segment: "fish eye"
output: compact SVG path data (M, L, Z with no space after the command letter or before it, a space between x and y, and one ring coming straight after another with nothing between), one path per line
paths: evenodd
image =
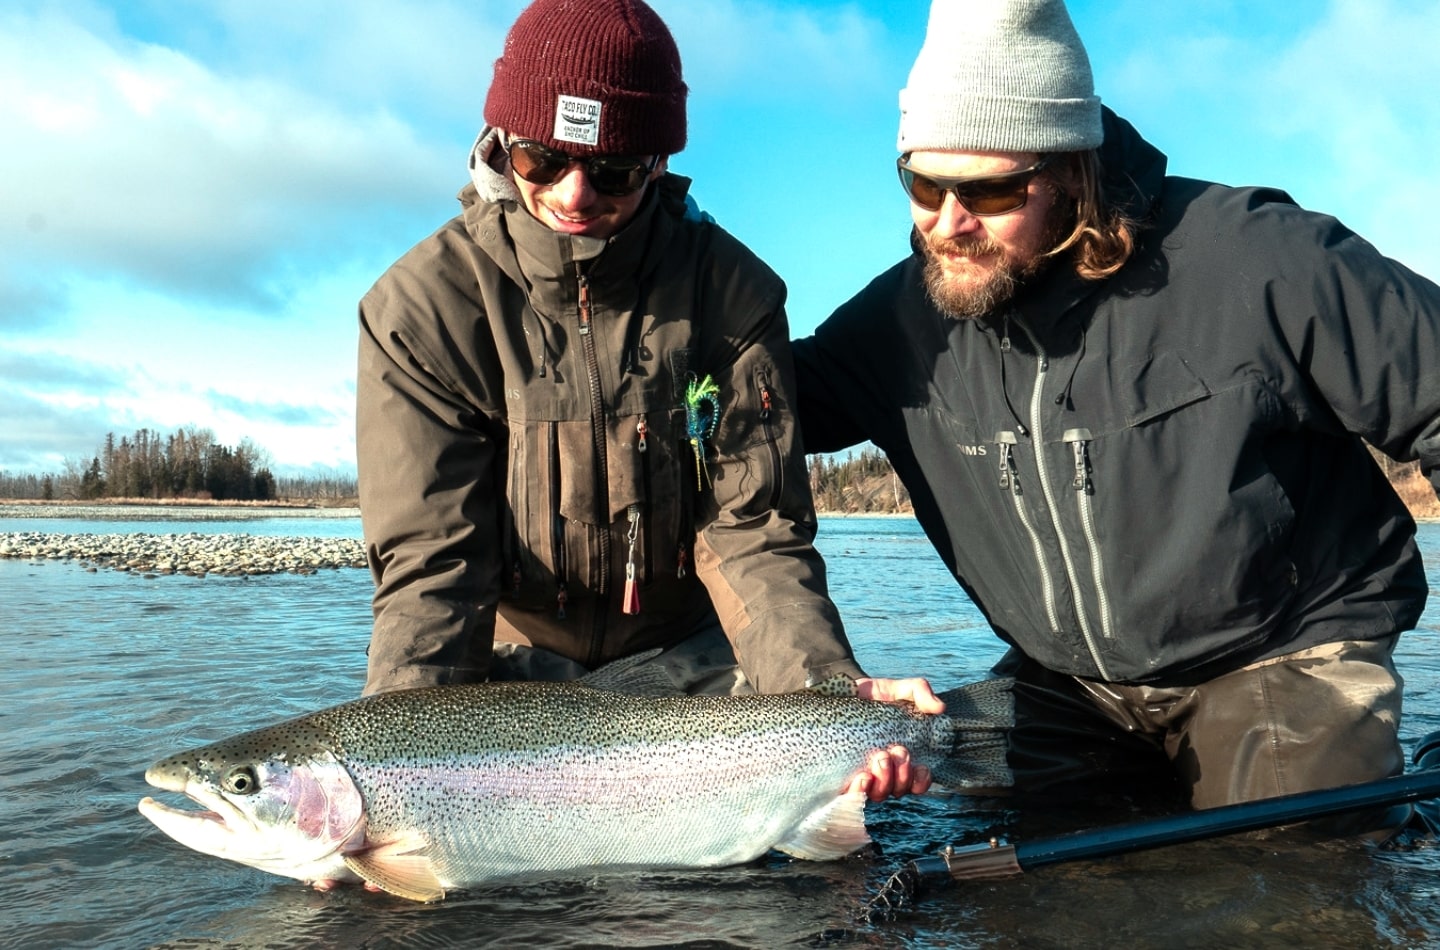
M246 795L253 794L259 790L260 783L254 769L249 766L239 766L232 769L225 777L221 786L227 791L235 794Z

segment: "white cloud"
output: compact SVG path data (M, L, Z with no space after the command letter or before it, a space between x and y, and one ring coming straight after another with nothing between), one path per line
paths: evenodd
M437 188L452 192L460 160L421 140L408 124L382 109L345 111L308 93L259 76L222 76L178 51L150 44L107 38L61 18L7 16L0 25L0 126L6 129L7 146L0 154L0 178L27 186L0 191L0 249L6 257L4 298L23 294L26 283L62 282L70 274L106 275L196 298L248 299L264 305L277 298L273 269L296 254L332 258L384 237L382 229L438 205Z
M1440 34L1440 5L1410 0L1336 0L1323 19L1276 58L1268 75L1262 77L1264 116L1276 132L1311 157L1294 194L1302 203L1332 212L1391 256L1434 279L1440 279L1440 239L1434 226L1434 209L1440 205L1440 179L1429 170L1433 157L1440 153L1440 62L1433 49Z
M0 0L0 257L0 466L55 470L56 452L90 454L104 433L198 425L229 444L249 436L283 465L349 466L353 453L354 302L388 264L454 212L469 142L479 125L492 62L524 0L185 0ZM1204 0L1177 8L1142 0L1073 0L1072 12L1092 54L1100 93L1172 156L1172 170L1220 180L1285 186L1307 205L1336 213L1388 253L1440 276L1440 249L1427 220L1440 188L1423 163L1440 148L1440 116L1430 91L1440 86L1429 43L1440 31L1440 10L1418 0L1340 0L1324 8ZM788 280L792 329L801 334L903 252L908 218L892 169L897 97L923 36L927 4L865 0L652 0L677 37L690 87L690 147L674 162L704 205Z

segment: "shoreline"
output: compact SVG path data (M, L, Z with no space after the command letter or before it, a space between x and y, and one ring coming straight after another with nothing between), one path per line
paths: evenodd
M228 504L222 503L161 503L147 502L97 503L0 501L0 519L64 519L104 521L245 521L272 518L310 518L321 519L360 518L360 509L354 506L318 507L295 505ZM913 512L832 512L820 511L817 517L842 519L869 518L914 519Z
M191 576L249 576L285 573L307 575L326 570L368 567L362 540L355 538L251 535L243 532L245 523L273 519L359 519L358 507L302 507L298 505L141 503L137 502L95 504L0 501L0 519L85 521L114 524L114 533L20 530L0 533L0 561L23 561L36 565L57 561L76 563L87 571L111 570L147 577L181 574ZM158 533L126 531L125 525L140 522L177 523L235 523L236 533Z
M0 519L64 519L102 521L246 521L277 518L359 518L359 507L326 507L287 505L179 503L73 503L0 501Z

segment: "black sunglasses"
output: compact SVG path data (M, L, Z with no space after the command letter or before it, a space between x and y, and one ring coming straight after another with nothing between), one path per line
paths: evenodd
M582 165L591 185L598 193L613 197L624 197L640 190L662 157L657 155L648 158L614 155L574 156L529 139L517 139L505 142L502 136L501 143L509 158L511 166L520 177L533 184L549 185L559 180L574 162Z
M1029 183L1052 162L1053 155L1044 155L1033 166L1000 175L953 178L922 174L908 165L909 154L897 158L897 168L902 186L912 201L926 211L937 212L942 208L946 193L951 193L965 210L976 216L989 216L1009 213L1023 208L1027 202Z

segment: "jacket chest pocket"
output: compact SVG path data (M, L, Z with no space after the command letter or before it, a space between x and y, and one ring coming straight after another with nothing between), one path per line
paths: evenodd
M607 418L602 457L588 422L538 421L511 425L507 474L503 589L507 598L534 609L547 609L563 589L570 597L583 589L616 590L633 564L636 581L646 587L667 573L683 577L690 573L694 462L685 439L685 411L666 407L655 410Z
M509 435L509 455L505 489L506 503L501 540L503 560L501 591L504 597L527 607L541 609L554 598L564 578L564 525L559 513L561 474L558 422L544 421L524 424L511 423Z
M685 410L668 407L616 419L610 428L608 504L612 521L623 534L618 559L625 564L634 564L636 582L647 587L665 574L689 574L693 527L695 460L686 439Z

